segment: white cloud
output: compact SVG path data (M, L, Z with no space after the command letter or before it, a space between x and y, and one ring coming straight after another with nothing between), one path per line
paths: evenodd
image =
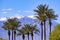
M23 16L18 14L14 14L16 15L9 17L11 18L15 18L15 17L19 19L23 17L25 16Z
M13 8L9 8L5 9L2 9L2 11L11 11L12 9Z
M20 13L21 11L20 10L16 11Z
M6 21L8 19L6 17L2 17L1 19L0 17L0 21Z
M26 16L30 18L36 19L37 18L33 15L29 15L31 16Z
M33 11L27 10L23 12L32 13L33 13Z
M11 8L6 9L9 11L10 11L13 9Z
M5 14L12 10L12 8L7 8L9 9L2 9L0 12L0 13L4 13Z
M9 12L6 11L2 11L4 12L0 12L5 14Z
M2 11L5 11L7 9L2 9Z

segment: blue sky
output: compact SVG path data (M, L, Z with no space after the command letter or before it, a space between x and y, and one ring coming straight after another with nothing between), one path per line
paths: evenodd
M60 9L59 11L60 7L59 3L60 5L60 0L0 0L0 20L2 18L14 16L21 16L19 15L24 16L29 16L34 15L34 11L32 10L36 9L37 6L41 4L45 4L49 5L49 8L52 8L55 12L56 15L57 13L59 17L58 18L57 22L60 23L59 20L60 22L60 13L59 15L60 11Z

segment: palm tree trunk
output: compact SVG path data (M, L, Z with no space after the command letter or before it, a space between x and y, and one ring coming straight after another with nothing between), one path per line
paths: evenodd
M28 35L28 40L29 40L29 32L27 33Z
M46 21L44 19L44 40L46 40L46 24L45 23Z
M13 28L12 30L12 40L13 40Z
M23 34L22 36L23 40L25 40L25 35Z
M41 21L41 40L43 40L43 23Z
M49 19L49 23L50 29L50 36L51 34L51 25L52 27L51 19Z
M32 40L33 40L33 32L31 32L31 34Z
M9 40L10 40L10 30L8 30L8 32Z
M16 30L14 30L14 40L16 40Z

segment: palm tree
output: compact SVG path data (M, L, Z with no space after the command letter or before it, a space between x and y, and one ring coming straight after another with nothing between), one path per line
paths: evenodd
M14 21L13 20L14 24L13 26L14 32L14 40L16 40L16 30L19 29L17 28L21 26L21 22L19 21L15 18L13 19Z
M5 28L3 29L8 30L8 32L9 40L10 40L10 36L11 32L10 33L11 27L11 26L9 22L7 21L5 22L4 23L4 24L2 28Z
M12 35L12 40L13 40L13 33L14 35L14 40L16 40L16 30L21 24L21 22L16 19L18 18L11 18L13 19L8 19L8 21L11 25Z
M37 16L36 17L41 23L41 40L43 40L43 23L44 25L44 40L46 40L46 23L45 23L47 19L47 18L46 14L45 14L48 9L48 6L44 5L40 5L36 8L38 9L33 10L35 11Z
M28 24L24 25L24 30L25 30L28 37L28 40L29 40L30 30L30 26L31 25Z
M13 29L12 26L13 28L12 24L14 24L12 19L9 18L7 21L10 23L12 32L12 40L13 40Z
M34 34L32 33L36 33L40 31L37 29L36 30L36 25L34 25L34 26L30 24L26 24L24 28L26 32L26 33L28 36L28 40L29 40L29 34L31 34L32 40L33 40L33 36Z
M57 19L57 15L55 15L53 9L48 9L47 13L46 14L48 18L49 22L50 30L50 35L51 33L51 28L52 24L51 19L56 20Z
M26 32L23 28L19 30L18 31L18 35L17 33L18 37L20 35L22 35L22 39L25 40L25 36Z
M32 24L30 28L31 34L32 40L33 40L34 33L37 34L38 34L39 30L37 28L36 30L36 25L33 26Z

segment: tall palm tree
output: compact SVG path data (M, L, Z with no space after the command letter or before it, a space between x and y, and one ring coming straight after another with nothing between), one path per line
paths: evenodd
M48 6L44 5L40 5L36 8L38 9L33 10L35 11L37 16L36 17L41 23L41 40L43 40L43 23L44 25L44 40L46 40L46 23L45 23L47 19L47 18L46 14L45 14L48 9Z
M18 18L11 18L13 19L8 19L8 21L11 25L12 35L12 40L13 40L13 33L14 35L14 40L16 40L16 30L21 24L21 22L16 19Z
M48 9L47 13L46 14L48 18L49 22L50 30L50 35L51 33L51 28L52 24L51 19L56 20L57 19L57 15L55 15L53 9Z
M3 29L8 30L8 34L9 38L8 40L10 40L10 36L11 32L10 33L11 27L11 26L9 22L7 21L5 22L4 23L4 24L2 28L5 28Z
M25 40L25 36L26 32L23 28L19 30L18 31L18 35L17 33L18 37L20 35L22 35L22 39Z

